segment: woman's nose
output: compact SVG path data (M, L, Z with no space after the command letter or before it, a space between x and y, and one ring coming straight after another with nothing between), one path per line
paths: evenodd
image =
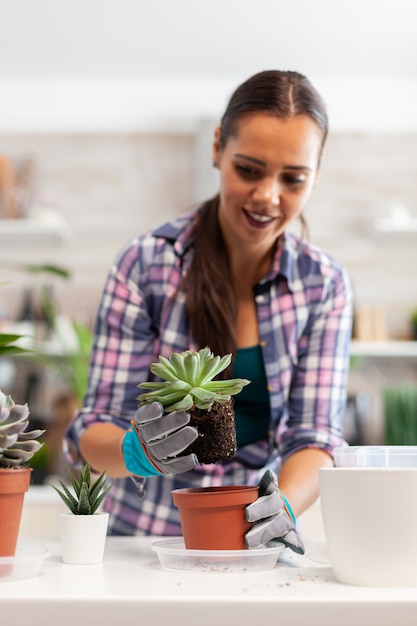
M280 204L280 185L276 179L265 179L264 181L259 181L253 193L253 200L260 204L264 204L268 205L277 206Z

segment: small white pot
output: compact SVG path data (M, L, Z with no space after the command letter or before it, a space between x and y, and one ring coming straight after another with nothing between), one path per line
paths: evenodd
M59 513L59 522L63 562L69 564L93 564L102 562L103 558L107 533L109 514L106 512L99 512L92 515L75 515L71 513Z

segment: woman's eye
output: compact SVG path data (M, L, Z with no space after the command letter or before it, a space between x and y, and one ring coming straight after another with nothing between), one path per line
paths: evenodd
M306 177L299 177L291 175L284 175L283 178L284 182L287 184L295 186L299 186L303 185L306 181Z
M236 164L235 167L238 173L242 176L246 178L255 177L259 175L259 170L255 168L246 165Z

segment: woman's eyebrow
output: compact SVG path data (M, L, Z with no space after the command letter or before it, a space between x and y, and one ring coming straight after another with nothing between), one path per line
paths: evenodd
M266 163L263 161L254 157L240 153L234 153L234 156L248 161L254 164L265 167ZM311 172L314 170L311 167L302 165L284 165L284 169L288 170L301 171L307 171Z
M288 165L283 168L287 170L303 171L307 171L311 172L315 171L311 167L302 165L297 166L295 165Z
M263 161L254 157L249 156L244 154L238 153L234 153L234 155L235 157L242 158L255 164L262 166L266 166L266 163Z

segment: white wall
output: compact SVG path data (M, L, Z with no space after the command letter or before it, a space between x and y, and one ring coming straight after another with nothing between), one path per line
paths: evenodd
M105 81L72 79L68 80L4 80L0 82L0 98L1 104L0 133L67 132L191 132L198 127L201 118L219 119L229 96L238 83L237 76L230 79L198 79L165 78L133 80L110 79ZM417 130L417 82L409 78L396 78L320 77L313 82L326 100L333 130L342 131L389 132Z
M333 127L337 130L417 130L417 72L416 3L412 0L301 0L294 2L277 0L193 0L88 0L0 0L0 22L2 26L0 41L0 132L117 132L151 130L191 130L200 118L218 118L231 91L242 79L259 70L274 67L298 70L308 75L322 92L328 103Z

